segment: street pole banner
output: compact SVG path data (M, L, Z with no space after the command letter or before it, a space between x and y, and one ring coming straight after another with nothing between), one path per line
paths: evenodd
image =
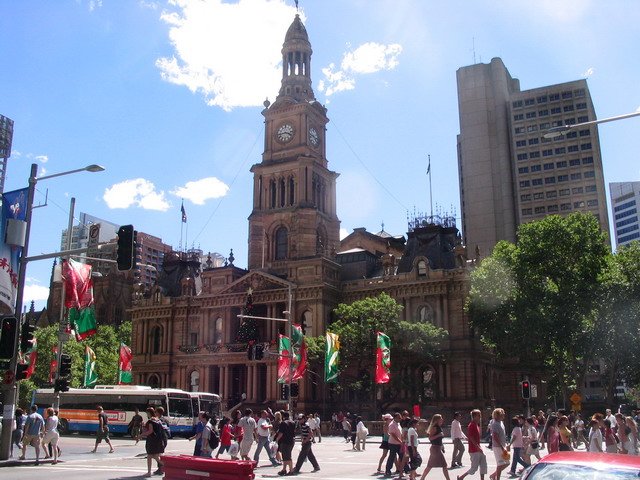
M326 334L325 368L325 382L335 383L338 382L339 348L340 350L339 335L327 331Z
M83 386L88 387L93 387L97 384L98 377L96 369L96 356L93 350L87 345L85 348L85 373L84 375Z
M28 188L23 189L4 193L2 196L2 209L0 231L0 301L9 307L10 311L15 310L15 299L17 291L19 264L20 257L22 250L21 246L7 244L7 226L11 219L26 222L26 206L28 195Z
M119 366L118 385L127 385L133 383L132 376L132 366L131 362L132 358L132 353L130 348L123 343L121 343L119 353Z
M389 337L385 334L381 332L377 332L376 367L376 383L387 383L390 379L390 369L391 365L390 354L391 342Z
M290 367L291 357L291 342L289 337L279 334L278 349L279 354L278 359L278 379L277 383L290 383L291 381Z

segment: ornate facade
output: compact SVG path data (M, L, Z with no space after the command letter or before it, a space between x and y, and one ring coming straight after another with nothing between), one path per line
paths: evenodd
M166 298L158 286L149 298L137 298L131 313L133 320L134 381L139 384L216 392L232 405L243 399L249 404L274 406L280 397L277 370L277 337L285 331L286 321L257 320L257 342L263 344L267 353L261 360L247 360L247 343L236 341L241 322L237 316L244 312L251 291L253 316L289 320L302 325L307 336L323 336L332 319L332 310L340 303L347 303L386 292L404 307L401 315L408 321L430 321L450 332L443 361L420 364L407 363L403 371L410 385L397 396L398 407L420 403L438 407L467 408L490 405L500 385L493 356L482 348L469 325L463 309L469 286L469 269L464 248L452 219L414 218L406 238L357 229L340 243L336 203L336 173L329 170L326 155L326 108L315 100L310 78L312 49L304 26L297 15L287 32L282 50L283 60L282 87L273 105L265 100L265 148L261 162L250 168L254 176L253 208L249 217L248 271L234 266L232 257L226 266L205 269L199 273L189 272L187 256L174 259L184 267L182 295ZM347 409L373 412L377 399L362 399L358 392L344 391L339 396L322 381L322 369L310 370L301 382L296 408L324 411ZM202 284L201 294L193 295L195 280ZM500 381L509 380L503 373Z

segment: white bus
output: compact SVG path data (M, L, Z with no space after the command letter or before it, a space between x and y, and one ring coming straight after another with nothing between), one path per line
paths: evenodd
M192 435L195 429L198 411L203 410L220 417L220 395L202 392L187 392L176 389L153 389L147 386L121 385L103 385L90 389L71 389L67 392L60 393L59 429L63 434L76 431L89 432L97 432L98 420L96 409L98 405L102 406L109 419L109 428L111 433L124 434L128 433L128 427L137 407L146 422L146 408L163 407L172 435ZM34 390L32 404L37 404L40 414L46 408L52 406L54 397L53 388Z

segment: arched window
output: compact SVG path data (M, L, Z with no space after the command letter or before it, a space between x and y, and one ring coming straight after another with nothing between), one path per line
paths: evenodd
M219 344L223 343L223 320L220 316L214 320L213 331L213 337L212 339L214 344Z
M270 207L275 209L276 205L276 196L277 198L276 191L276 185L275 180L271 180L270 183Z
M309 336L313 336L313 316L311 311L307 310L302 314L301 320L301 324L304 334Z
M427 274L427 265L425 261L424 260L420 260L417 265L418 271L418 275L421 276L426 276Z
M275 260L282 260L287 258L288 250L288 233L286 227L281 227L276 230L275 237Z
M191 372L190 377L190 388L192 392L196 392L199 391L199 386L200 376L199 371L195 370Z
M162 338L163 334L162 327L157 326L152 329L151 338L151 354L157 354L161 353L162 349Z
M148 378L147 382L149 387L156 388L160 388L160 380L157 374L151 374Z

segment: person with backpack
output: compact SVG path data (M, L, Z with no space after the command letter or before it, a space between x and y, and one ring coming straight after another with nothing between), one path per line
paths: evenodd
M201 456L208 458L211 458L213 450L215 450L219 446L220 440L219 434L215 428L215 422L210 422L211 418L209 414L205 412L202 415L204 426L202 433L202 441Z
M158 468L153 474L158 475L163 475L162 466L163 466L160 460L160 455L164 453L166 444L165 435L164 430L159 420L156 416L156 412L153 407L149 407L146 411L148 418L141 435L146 438L145 449L147 453L147 461L148 471L146 476L151 478L152 474L151 469L153 460L156 460Z
M157 407L155 410L155 415L161 426L163 430L163 436L164 448L166 449L167 444L170 437L171 439L171 432L167 420L164 416L165 411L163 407Z

